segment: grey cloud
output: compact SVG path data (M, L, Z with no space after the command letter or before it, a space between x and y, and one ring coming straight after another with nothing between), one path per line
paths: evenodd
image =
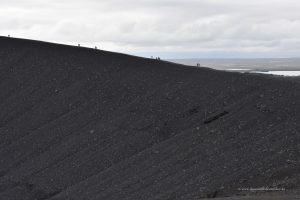
M0 12L0 34L5 35L10 34L14 36L72 44L81 43L88 46L99 45L105 49L132 53L145 52L195 52L232 51L250 53L273 54L278 56L278 52L297 51L300 47L300 2L295 0L258 0L246 1L224 0L134 0L108 0L104 1L92 0L46 0L42 1L34 0L14 0L6 1L0 0L1 5Z

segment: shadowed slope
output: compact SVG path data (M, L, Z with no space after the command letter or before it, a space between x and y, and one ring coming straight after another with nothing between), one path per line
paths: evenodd
M295 81L264 76L230 73L201 68L194 68L171 63L96 50L18 39L0 38L0 195L1 199L141 199L194 199L235 194L238 188L267 186L297 189L300 183L299 155L300 93L300 84Z

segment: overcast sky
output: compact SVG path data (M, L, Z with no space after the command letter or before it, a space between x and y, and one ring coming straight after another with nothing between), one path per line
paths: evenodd
M15 37L28 38L70 44L80 43L85 46L93 47L98 46L103 49L145 56L160 56L164 58L200 58L207 57L211 58L238 57L300 57L300 1L296 0L0 0L0 35L9 35Z

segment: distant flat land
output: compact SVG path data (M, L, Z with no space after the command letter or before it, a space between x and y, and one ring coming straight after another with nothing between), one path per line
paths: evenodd
M263 71L300 71L300 58L253 58L251 59L171 59L170 61L174 62L193 66L197 66L197 63L204 67L208 67L221 70L236 69L244 70Z

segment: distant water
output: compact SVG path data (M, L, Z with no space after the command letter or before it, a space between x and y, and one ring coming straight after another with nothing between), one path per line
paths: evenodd
M300 71L271 71L267 72L256 72L256 73L271 74L275 75L290 76L300 76Z
M278 58L274 59L174 59L169 61L182 64L193 66L197 66L198 63L202 67L207 67L220 70L225 70L243 72L260 73L280 75L287 76L300 76L300 58Z

